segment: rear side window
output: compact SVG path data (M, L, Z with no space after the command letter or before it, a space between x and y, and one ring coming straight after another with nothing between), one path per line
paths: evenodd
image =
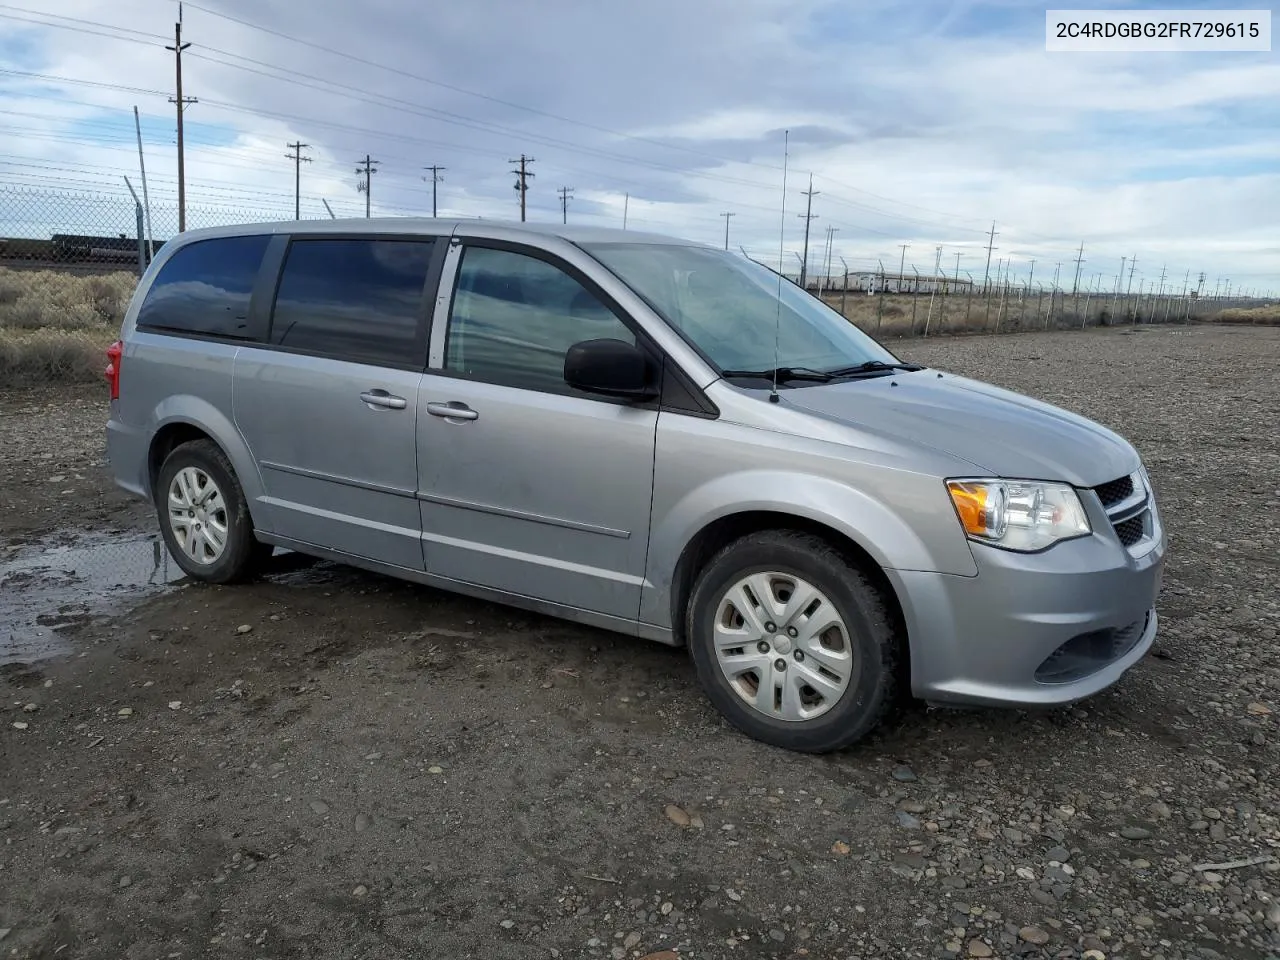
M424 291L433 245L430 240L336 239L295 239L289 247L277 293L271 327L271 341L281 347L338 359L400 367L421 366L425 359Z
M264 253L271 238L267 235L200 240L181 247L161 267L140 308L137 320L137 327L241 339L250 336L250 297Z

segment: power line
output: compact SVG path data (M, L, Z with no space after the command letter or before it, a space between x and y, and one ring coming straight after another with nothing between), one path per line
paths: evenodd
M353 132L385 139L429 145L442 145L474 153L493 155L491 151L400 134L396 135L366 128L360 128L319 119L250 107L225 101L205 99L202 105L263 117L278 119ZM769 185L755 181L692 170L685 170L650 161L646 161L594 149L581 147L551 138L513 131L570 152L705 180L755 188L768 189ZM476 122L440 111L423 111L413 104L386 97L381 100L373 100L358 91L354 94L342 92L338 94L359 101L437 119L489 133L505 132L511 129ZM158 94L158 92L98 81L91 81L18 71L0 69L0 75L18 76L51 82L125 91L143 94ZM278 80L332 94L336 85L331 81L315 78L329 86L323 87L213 59L197 54L190 54L204 60ZM858 232L888 237L895 234L863 225L845 224ZM895 219L904 219L901 215L866 207L869 212ZM738 201L738 205L772 213L774 208ZM592 175L614 180L619 180L593 171ZM262 64L273 70L283 69ZM845 201L849 206L862 206Z
M474 119L446 111L423 107L415 102L403 100L380 94L373 94L380 101L370 100L368 91L348 85L340 84L326 78L285 68L211 46L202 46L200 49L215 53L261 67L275 72L267 73L246 67L239 63L231 63L199 53L193 53L192 56L210 63L241 70L279 80L286 80L302 86L309 85L289 78L297 77L325 84L329 87L352 92L343 95L360 94L351 98L368 103L378 103L382 101L398 104L407 111L457 124L486 132L499 132L522 135L554 146L558 145L573 152L577 152L644 166L690 176L740 184L764 189L768 189L769 185L757 181L685 169L622 155L608 154L601 150L572 142L521 131L513 128ZM736 160L685 148L681 146L612 131L605 128L550 114L553 118L590 127L626 139L636 139L656 145L698 154L723 163L743 163L763 169L779 169L772 165ZM475 96L538 113L543 112L480 94L451 87L436 81L359 58L353 58L360 62L396 72L429 83L434 83ZM928 221L889 211L883 211L871 206L848 200L841 200L833 195L832 199L852 207L862 209L879 216L894 219L899 219L929 225ZM899 205L923 209L918 207L845 185L840 184L849 189ZM283 34L242 21L237 21L256 29L260 29L293 40L287 34ZM336 51L329 48L311 44L319 49L341 56L350 56L340 51ZM81 29L74 27L68 27L63 24L45 24L67 29ZM96 24L110 29L125 30L111 25ZM222 15L202 7L197 7L218 16ZM76 22L92 24L94 22L76 19ZM954 219L963 219L953 215L942 215ZM825 177L832 182L839 183L832 178ZM237 20L233 16L226 19Z
M302 39L204 6L198 3L188 1L187 5L208 14L323 52L451 91L609 135L704 157L726 163L743 163L696 149L620 131L481 93L391 66L386 63L364 58L351 53ZM746 165L770 169L780 169L775 166L747 161Z
M302 162L311 162L311 158L302 155L302 150L311 145L298 142L287 144L293 151L284 156L295 161L295 220L300 219L300 170Z
M740 164L764 170L779 170L778 165L726 157L676 143L624 132L474 91L313 42L188 1L187 5L213 16L304 46L411 79L466 95L605 134L615 138L643 143L710 159L725 164ZM31 20L27 22L90 33L89 26L135 35L140 38L152 37L161 39L158 35L74 17L67 17L0 4L0 8L63 21L59 23ZM846 184L829 176L818 174L819 178L851 191L889 203L951 219L972 223L968 218L939 211L887 197ZM831 195L831 199L884 216L924 223L929 222L889 211L880 211L873 207ZM212 47L202 47L213 52L278 70L284 69ZM116 39L147 42L130 37L98 34ZM769 185L751 181L742 181L765 189ZM222 63L211 58L200 57L215 63ZM308 75L285 70L304 77Z

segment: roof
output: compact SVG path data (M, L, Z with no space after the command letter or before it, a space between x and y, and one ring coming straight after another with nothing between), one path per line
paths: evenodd
M260 222L189 230L179 236L184 240L249 233L274 233L421 234L425 236L446 236L456 233L461 236L497 236L513 238L523 235L543 238L554 237L577 244L621 242L687 245L705 245L697 242L661 234L611 228L474 218L456 219L421 217L390 217Z

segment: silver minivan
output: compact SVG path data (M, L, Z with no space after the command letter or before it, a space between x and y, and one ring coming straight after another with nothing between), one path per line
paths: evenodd
M117 484L155 504L166 545L191 578L220 584L247 578L275 548L284 548L688 649L706 695L732 725L766 743L811 752L835 750L868 734L903 694L935 703L1024 707L1072 703L1114 684L1153 644L1165 538L1146 470L1131 444L1089 420L1019 394L903 361L812 296L754 261L704 245L628 231L470 221L395 219L282 223L191 231L165 244L142 279L109 355L108 455Z

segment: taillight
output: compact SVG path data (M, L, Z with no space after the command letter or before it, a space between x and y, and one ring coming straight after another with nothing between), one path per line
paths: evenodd
M123 348L122 342L118 340L110 345L106 352L108 363L105 370L105 375L110 387L110 400L119 400L120 371Z

